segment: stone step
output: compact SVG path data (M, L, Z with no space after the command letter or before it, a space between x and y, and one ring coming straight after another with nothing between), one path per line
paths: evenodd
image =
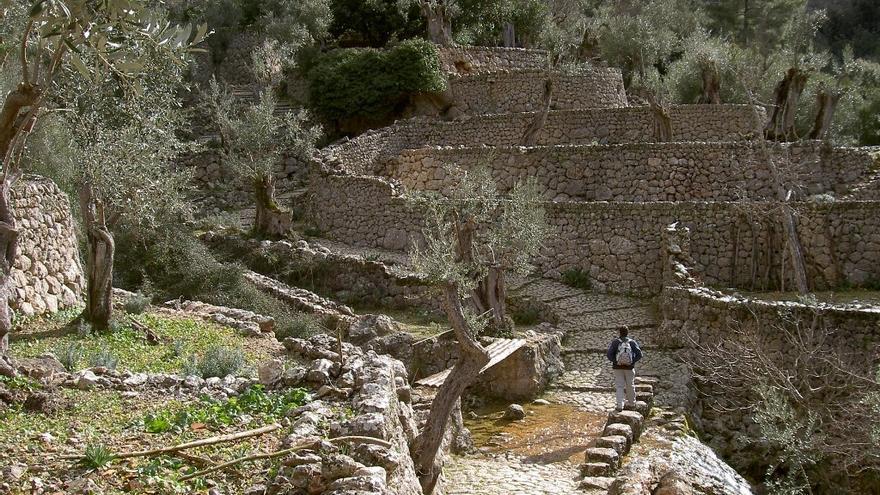
M624 410L629 410L637 412L643 416L643 417L647 417L650 411L653 400L653 396L650 396L651 402L643 400L637 400L636 405L625 405Z
M641 433L644 422L644 416L637 411L627 410L622 411L616 411L609 414L606 425L617 424L626 424L632 429L634 441L638 440Z
M612 474L614 470L608 463L602 462L586 462L580 466L581 475L587 477L606 477Z
M595 441L595 447L604 448L610 448L616 450L620 456L626 455L629 451L631 446L630 440L626 437L621 435L610 435L597 438Z
M649 383L641 383L636 380L635 387L635 388L637 392L645 392L653 394L653 385Z
M580 490L608 490L615 479L614 477L600 476L587 476L580 482L579 487Z
M568 316L573 312L577 312L575 308L564 307L556 308L562 315L566 315L559 325L563 330L574 329L587 331L592 330L605 330L611 332L611 339L621 327L634 328L654 327L658 325L658 319L653 308L644 306L602 311L574 316ZM634 337L639 337L634 333Z
M585 463L604 463L610 466L611 470L616 470L620 465L621 456L617 451L611 448L592 447L585 450Z
M602 437L617 436L622 436L626 438L628 443L630 444L636 440L632 429L629 425L621 423L611 423L606 425L602 433Z

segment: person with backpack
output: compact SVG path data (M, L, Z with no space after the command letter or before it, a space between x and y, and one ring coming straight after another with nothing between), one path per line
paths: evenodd
M624 410L624 405L634 407L636 402L636 395L634 383L635 375L634 369L635 365L642 357L642 352L637 342L628 337L628 327L622 327L619 331L619 337L612 341L607 352L607 358L612 362L616 392L616 411ZM624 394L627 402L624 404Z

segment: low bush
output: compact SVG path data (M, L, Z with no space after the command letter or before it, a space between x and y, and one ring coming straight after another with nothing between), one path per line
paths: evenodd
M116 369L118 363L118 359L107 347L102 347L89 356L88 361L90 367L103 367L109 369Z
M55 356L68 372L72 373L76 371L80 362L83 358L84 353L81 344L68 342L60 345L54 349Z
M195 375L203 378L220 377L220 378L235 374L242 369L246 361L243 352L237 349L233 349L222 346L212 346L200 355L191 355L185 364L183 371L186 376Z
M523 325L528 326L537 324L539 322L540 318L538 310L533 308L526 307L524 308L519 308L511 312L512 320L518 325Z
M137 293L124 301L124 311L129 314L142 314L149 306L151 301L149 297L141 293Z
M303 338L307 338L325 331L323 327L315 316L305 313L294 313L280 321L276 320L275 334L277 339L282 340L289 337Z
M340 49L316 56L307 74L310 90L310 103L315 113L331 121L352 118L364 118L377 121L388 118L401 109L411 95L422 92L438 92L446 90L446 81L442 72L439 56L436 46L424 40L413 39L402 42L392 48L381 50L366 48Z
M565 271L562 275L562 279L563 283L571 287L586 290L591 289L592 283L588 273L578 268L574 268Z

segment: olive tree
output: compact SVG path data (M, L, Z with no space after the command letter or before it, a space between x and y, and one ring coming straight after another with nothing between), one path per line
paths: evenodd
M489 354L476 338L487 326L495 331L511 329L510 319L506 313L505 273L511 272L528 273L530 265L548 231L545 215L536 183L532 181L516 184L507 197L500 196L488 171L483 167L461 175L452 195L446 198L435 195L421 195L413 198L414 206L425 212L424 245L414 249L412 256L413 267L442 290L446 314L458 342L458 360L433 400L426 425L413 445L413 455L424 493L432 493L440 472L437 457L451 412L462 394L476 379L489 360Z
M131 75L141 70L140 49L148 45L170 52L183 49L202 40L207 33L206 27L194 31L191 26L173 27L150 8L150 3L144 1L92 2L85 0L39 0L28 2L4 0L0 4L3 39L3 75L16 74L16 82L7 89L0 111L0 157L2 164L0 177L0 301L0 373L14 373L6 355L8 333L11 327L8 299L11 269L16 257L18 232L10 201L10 189L20 175L20 158L29 135L53 96L55 80L63 70L73 69L87 80L97 72L110 73L119 85L133 85Z
M292 214L277 203L275 196L275 168L285 156L303 160L310 160L321 133L320 128L309 123L308 113L304 111L276 114L276 100L270 91L263 91L257 104L238 104L216 81L212 81L207 100L220 131L224 163L239 176L252 181L256 210L254 232L259 235L282 236L290 230L292 222Z

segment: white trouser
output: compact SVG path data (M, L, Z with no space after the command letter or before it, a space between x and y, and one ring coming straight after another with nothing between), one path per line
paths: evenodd
M624 404L624 394L625 392L627 404L635 404L636 400L636 395L634 385L634 381L635 375L634 370L622 369L613 369L616 392L616 404L618 408L623 408Z

